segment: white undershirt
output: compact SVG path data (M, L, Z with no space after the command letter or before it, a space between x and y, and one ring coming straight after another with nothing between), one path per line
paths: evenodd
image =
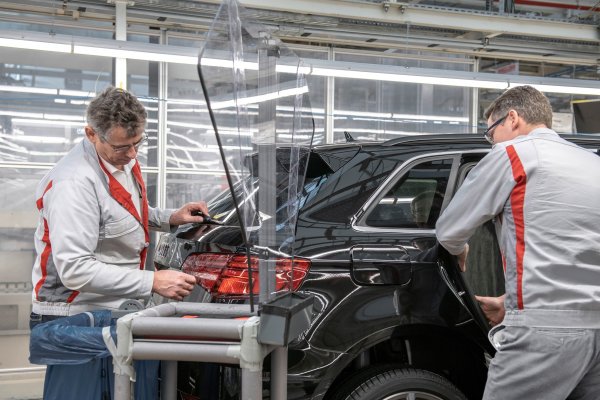
M139 215L140 215L141 203L141 196L140 191L138 185L133 176L132 170L136 162L135 158L128 163L129 164L123 165L124 169L120 170L105 160L101 156L100 159L106 168L113 176L131 195L133 203Z

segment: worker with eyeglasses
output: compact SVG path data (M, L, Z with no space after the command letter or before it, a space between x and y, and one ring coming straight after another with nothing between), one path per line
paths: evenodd
M489 366L484 399L542 399L546 400L583 399L600 399L600 156L565 140L552 130L552 110L549 100L532 86L519 86L508 90L496 99L485 112L488 125L485 136L493 145L491 151L473 168L436 224L436 234L441 245L458 258L459 266L465 271L468 248L467 242L477 227L494 218L505 271L505 295L499 298L477 297L493 327L489 335L497 351Z
M137 157L139 148L148 140L144 132L148 114L139 100L128 91L109 86L92 100L87 109L86 137L58 162L45 176L37 186L36 195L39 218L34 240L37 255L33 266L32 279L33 285L31 327L59 318L96 310L117 310L125 300L148 301L153 293L175 300L181 300L193 291L196 281L193 276L174 270L151 271L145 268L151 229L167 231L180 224L203 222L199 213L208 215L207 205L202 201L188 203L176 210L149 207L146 187ZM69 398L64 394L58 393L48 382L49 377L56 375L53 369L63 366L48 366L43 398ZM73 375L77 373L79 366L71 366ZM73 378L72 385L82 384ZM89 400L98 393L90 393Z

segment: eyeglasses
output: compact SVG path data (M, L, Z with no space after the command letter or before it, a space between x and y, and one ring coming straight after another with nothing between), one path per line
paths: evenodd
M494 144L493 138L494 132L497 126L501 125L505 119L510 115L506 114L505 116L497 120L490 126L484 131L484 136L487 141L491 144Z
M133 147L135 149L136 153L140 147L148 141L148 136L144 132L143 136L138 142L131 144L126 145L116 146L110 143L106 138L101 135L99 135L102 141L108 143L112 148L114 152L119 153L125 153L129 151L129 149Z

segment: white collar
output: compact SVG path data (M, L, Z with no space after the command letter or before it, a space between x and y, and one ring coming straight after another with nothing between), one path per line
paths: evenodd
M98 155L101 161L108 171L113 175L118 172L123 172L127 174L130 174L135 164L136 160L135 158L131 160L128 164L124 165L124 169L122 170L119 169L107 161L99 155Z

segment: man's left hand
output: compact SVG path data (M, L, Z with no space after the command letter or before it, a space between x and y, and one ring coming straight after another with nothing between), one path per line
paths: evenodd
M179 225L187 223L200 223L204 221L203 217L195 214L199 212L209 216L209 212L206 203L202 201L199 202L193 202L187 203L177 210L172 214L169 220L170 225Z

